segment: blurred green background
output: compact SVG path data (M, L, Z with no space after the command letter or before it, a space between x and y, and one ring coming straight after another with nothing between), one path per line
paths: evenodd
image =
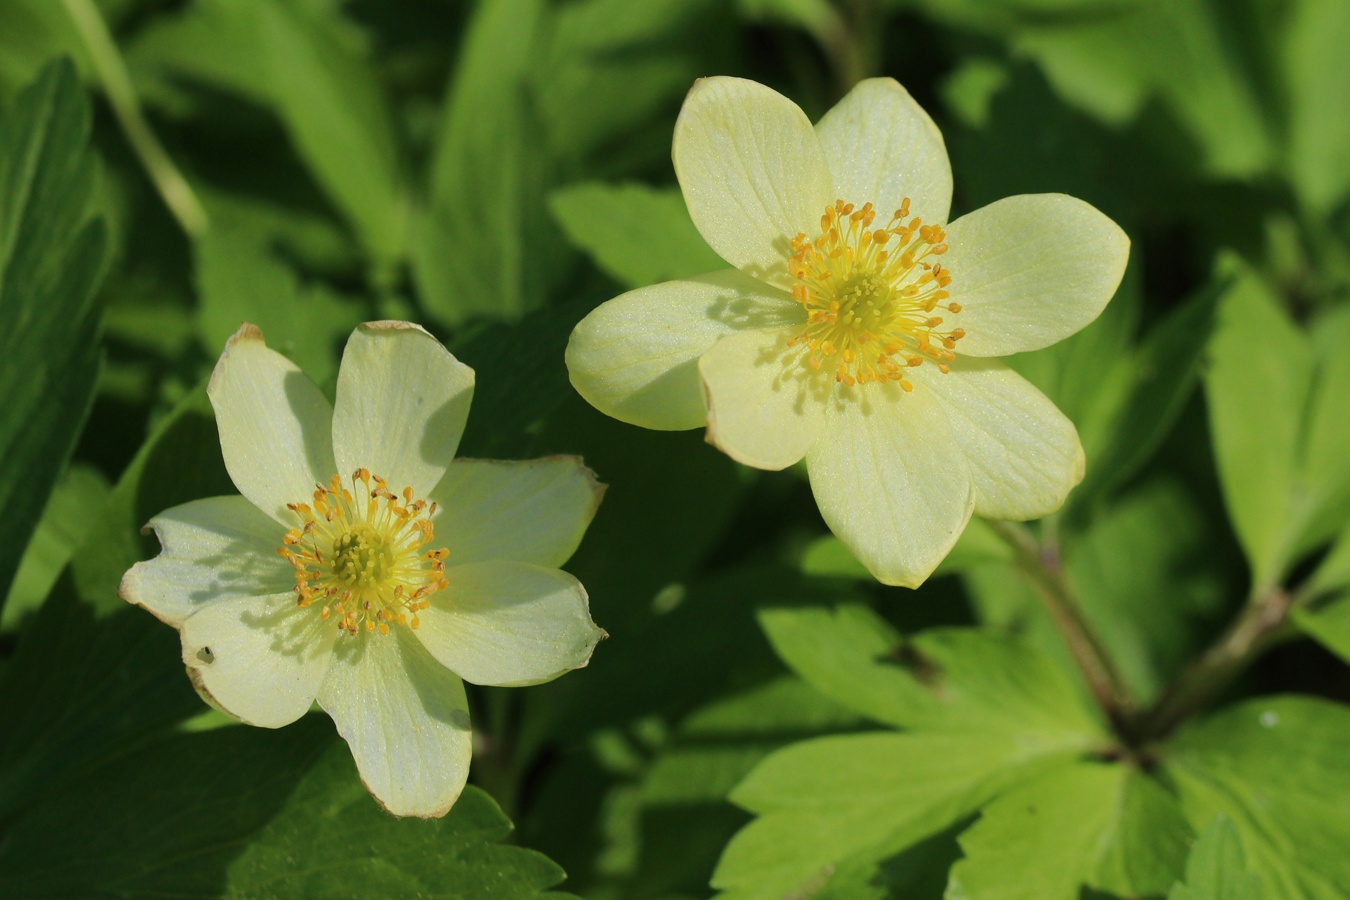
M1070 575L1137 695L1150 700L1239 610L1250 583L1302 585L1345 525L1350 482L1335 450L1324 480L1294 479L1314 497L1315 520L1264 538L1242 485L1280 482L1222 436L1228 413L1199 387L1207 370L1253 379L1243 432L1293 446L1306 408L1346 417L1303 369L1345 371L1350 351L1350 2L1326 0L0 0L0 459L0 597L0 892L9 896L532 896L551 887L594 898L703 897L723 846L751 817L725 796L767 752L807 736L860 730L866 719L787 672L755 620L760 607L865 603L904 633L941 625L985 625L1068 660L1005 549L975 526L936 578L915 593L872 584L827 534L803 477L741 469L692 434L652 434L605 418L573 394L562 359L570 328L596 305L629 288L722 267L689 223L668 158L674 116L694 79L718 73L754 78L790 96L815 120L863 76L896 77L936 119L953 158L955 216L1007 195L1055 190L1084 198L1119 222L1134 242L1127 279L1099 323L1056 347L1012 361L1078 424L1090 474L1052 525ZM595 620L611 633L587 669L528 691L474 690L476 786L444 821L396 822L374 808L325 717L273 733L231 726L199 702L182 673L174 632L115 597L121 571L158 551L137 529L167 505L230 491L202 386L227 336L249 320L331 394L342 343L356 323L379 317L420 321L479 374L463 455L504 459L577 452L612 487L570 570L588 587ZM1229 699L1283 690L1349 701L1350 602L1334 602L1302 624L1321 644L1288 633L1227 693ZM872 881L869 896L940 897L958 848L951 828ZM1246 331L1211 345L1221 312L1244 303L1259 311ZM1337 597L1350 579L1349 564L1318 583ZM1344 868L1316 883L1350 891Z

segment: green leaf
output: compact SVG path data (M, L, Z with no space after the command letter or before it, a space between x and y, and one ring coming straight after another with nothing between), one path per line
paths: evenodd
M498 845L512 827L491 799L470 786L447 816L435 821L399 820L382 813L362 786L347 749L322 716L310 716L280 732L236 726L161 738L67 783L14 822L0 855L0 892L15 896L117 895L122 896L404 896L437 893L489 898L530 897L562 880L563 872L535 851ZM51 834L59 834L82 849L74 858Z
M1205 829L1195 843L1187 860L1185 884L1177 883L1168 894L1168 900L1261 900L1260 879L1247 871L1246 857L1237 829L1227 817L1219 814Z
M656 189L634 183L610 186L598 183L581 183L556 191L549 196L550 209L571 242L590 255L598 266L627 289L728 268L727 264L711 250L694 227L678 189Z
M1276 582L1291 563L1300 520L1307 515L1307 501L1295 502L1304 406L1314 374L1310 343L1279 308L1267 288L1252 274L1239 275L1221 303L1218 328L1210 347L1211 364L1205 380L1218 469L1229 514L1253 572L1253 583L1264 586Z
M1308 697L1286 696L1251 700L1224 711L1183 731L1167 752L1161 777L1173 784L1188 818L1197 830L1208 825L1220 813L1233 820L1252 869L1260 878L1264 897L1273 900L1332 900L1350 895L1350 858L1344 853L1346 832L1345 796L1350 796L1350 769L1345 764L1345 749L1350 746L1350 709L1342 705Z
M1216 177L1247 176L1263 171L1271 162L1273 140L1231 23L1204 0L1144 0L1124 6L1108 7L1101 15L1064 19L1050 18L1017 32L1012 43L1016 53L1036 59L1057 92L1067 101L1117 126L1137 116L1149 96L1157 96L1198 143L1206 169ZM1156 65L1159 58L1168 60L1167 66Z
M955 900L1078 900L1083 885L1125 896L1153 895L1165 891L1181 873L1192 832L1174 799L1149 778L1123 765L1081 763L1047 774L1000 796L982 810L980 820L959 838L965 857L952 868L945 898Z
M1350 338L1350 315L1334 314L1324 317L1311 337L1298 329L1278 307L1269 289L1253 273L1241 272L1223 303L1220 326L1211 347L1212 365L1206 380L1215 450L1228 509L1258 585L1276 583L1301 556L1332 538L1350 519L1350 420L1343 411L1350 406L1350 356L1343 351Z
M846 604L835 608L811 607L760 610L760 622L774 648L787 665L828 697L877 721L901 727L932 729L946 732L1023 734L1028 746L1089 745L1100 738L1099 724L1082 704L1077 690L1055 663L1012 639L970 629L933 629L904 640L879 617L863 606Z
M1042 391L1077 427L1085 451L1089 471L1094 467L1130 390L1134 368L1130 343L1139 315L1139 294L1134 288L1136 277L1128 277L1099 318L1077 333L1044 349L1009 357L1007 362Z
M43 67L61 55L72 56L82 67L84 63L81 41L62 4L41 0L8 0L0 5L0 105L10 100L16 92L38 76Z
M196 0L172 14L154 17L134 36L125 49L126 61L143 101L180 112L192 112L192 96L184 92L184 84L206 85L242 96L260 105L269 105L273 95L269 66L257 64L261 23L256 0Z
M1306 634L1346 662L1350 664L1350 593L1345 593L1311 609L1300 606L1292 607L1290 614L1291 620Z
M1315 321L1311 337L1316 365L1309 395L1304 438L1300 460L1300 494L1295 497L1310 508L1299 535L1298 550L1302 551L1314 548L1350 524L1350 417L1345 412L1350 409L1350 342L1350 310L1342 307Z
M668 165L670 116L697 77L727 68L708 59L708 49L734 37L732 17L725 14L725 4L716 0L578 0L554 5L532 66L529 84L549 151L570 169L603 153L602 165L619 168L628 160L613 161L616 152L623 156L647 155Z
M984 520L976 518L970 521L955 545L935 571L934 577L958 573L987 562L1011 561L1012 553L1008 545L997 536ZM803 552L801 566L804 573L817 576L846 578L871 582L873 577L848 549L834 535L824 535L811 542Z
M363 52L339 19L307 14L300 5L250 2L256 5L271 99L302 158L346 217L377 266L389 267L402 257L405 249L407 215L399 159L389 107L381 86Z
M1143 703L1153 698L1170 678L1176 674L1207 636L1202 627L1221 609L1226 593L1220 570L1205 561L1212 556L1212 526L1182 485L1169 480L1147 483L1104 510L1066 551L1065 569L1086 614L1132 692Z
M449 88L439 138L433 153L431 206L421 217L413 236L413 272L426 310L444 323L453 324L478 313L511 320L540 303L539 286L533 281L551 262L536 235L542 211L543 160L539 158L525 84L546 11L543 0L484 0L475 7Z
M928 705L926 688L900 665L901 635L863 605L841 605L834 608L814 607L760 610L758 620L776 653L792 670L826 696L878 722L899 726L909 726L916 718L915 708Z
M249 835L261 828L282 806L297 777L321 753L330 732L316 716L280 732L236 726L196 734L172 735L145 743L59 785L12 822L0 847L0 892L8 896L218 896L225 886L225 866L244 847ZM82 849L73 855L49 837L57 833ZM311 861L297 859L292 863L303 870Z
M1008 85L1010 74L1007 67L999 62L985 57L971 57L961 63L941 84L941 95L946 106L958 120L970 128L982 130L989 124L991 104L995 96Z
M139 528L152 516L170 506L199 497L234 492L223 469L215 427L203 392L195 393L159 427L124 474L72 560L71 567L28 626L0 678L0 718L10 724L0 732L0 820L41 796L43 790L105 761L159 730L203 708L183 671L177 633L144 610L133 608L117 596L118 581L132 564L159 551L155 540L141 535Z
M566 874L544 855L521 847L501 845L513 826L489 795L469 785L445 817L427 821L392 818L379 809L361 783L346 745L329 739L326 751L304 776L275 817L249 840L247 848L227 865L225 897L291 896L336 897L365 895L400 896L441 895L492 898L525 898L560 883Z
M1149 459L1171 430L1198 382L1205 350L1214 327L1216 306L1227 285L1221 282L1210 285L1172 312L1147 334L1128 365L1130 380L1127 399L1111 419L1091 460L1084 482L1075 493L1081 497L1111 490L1121 485Z
M715 872L712 885L737 898L779 897L796 892L809 893L827 883L834 868L847 860L881 860L951 826L1018 781L1063 764L1078 751L1062 747L1037 753L1019 744L1020 735L993 731L974 740L971 734L913 733L876 733L819 738L795 744L768 757L732 793L729 799L759 816L729 843Z
M1105 741L1099 727L1057 665L1011 640L966 629L941 629L924 632L902 644L886 624L863 606L843 605L834 610L819 607L761 610L760 620L776 651L807 682L843 706L879 721L915 728L903 734L881 732L802 741L768 757L731 793L731 800L759 816L730 842L714 876L714 884L736 898L771 897L823 887L834 870L874 864L946 829L1016 783L1061 765Z
M1344 162L1350 155L1350 118L1327 114L1327 110L1344 109L1350 102L1350 69L1344 65L1343 49L1350 41L1350 7L1339 0L1302 0L1294 5L1279 49L1288 85L1289 150L1288 163L1292 180L1301 200L1316 213L1328 214L1350 189L1350 169Z
M1329 551L1319 564L1309 581L1309 587L1313 593L1323 595L1350 586L1350 527L1346 527L1333 543Z
M211 353L216 353L245 320L261 328L270 346L292 358L321 387L335 382L341 346L352 329L364 318L361 305L318 284L302 289L294 272L257 242L256 237L244 231L215 227L195 243L196 280L200 301L198 321L200 338Z
M88 530L101 514L110 489L106 480L95 468L76 463L70 467L55 488L20 563L0 620L0 630L12 630L24 614L34 611L48 595L75 549L81 544Z
M0 559L0 597L7 595L20 559L48 497L72 451L91 404L99 365L99 311L93 299L104 264L105 234L101 220L89 220L95 185L95 160L88 147L90 112L70 62L50 65L0 119L0 397L0 503L0 545L9 549Z
M656 758L642 781L642 802L649 806L721 802L763 757L804 733L820 734L857 728L861 723L857 715L796 678L785 676L698 708L682 721L671 745Z

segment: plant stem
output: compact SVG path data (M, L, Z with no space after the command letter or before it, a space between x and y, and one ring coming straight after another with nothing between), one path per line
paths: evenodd
M1285 626L1295 598L1281 587L1275 586L1253 595L1245 610L1208 650L1183 671L1154 706L1141 717L1138 724L1138 734L1149 739L1162 738L1204 706L1246 668L1263 650L1278 641Z
M172 214L189 237L198 237L208 228L208 218L195 193L160 143L146 120L122 58L100 13L92 0L63 0L67 13L74 24L113 111L128 141Z
M1122 729L1127 726L1133 713L1134 703L1105 647L1090 626L1073 591L1064 574L1057 548L1040 544L1025 527L1016 523L990 520L988 524L1016 553L1020 565L1030 578L1052 621L1061 634L1097 702L1115 725Z
M841 97L860 81L876 74L879 45L880 23L876 0L849 0L846 13L826 3L820 7L827 13L811 24L810 29L833 67L836 92Z

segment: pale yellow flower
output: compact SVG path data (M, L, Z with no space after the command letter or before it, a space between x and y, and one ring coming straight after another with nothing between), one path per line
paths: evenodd
M179 629L187 671L203 696L245 723L275 728L294 722L316 701L332 718L354 755L362 780L381 805L396 815L440 816L450 809L466 782L471 750L470 721L463 682L509 686L541 683L587 663L601 632L590 619L586 592L575 578L557 568L574 552L601 499L602 489L577 457L555 457L519 463L454 459L469 410L475 375L429 334L408 322L374 322L356 328L345 348L334 407L297 367L264 344L260 330L247 324L229 340L209 384L227 470L243 496L210 497L170 509L150 520L164 551L126 572L120 595Z
M719 77L699 80L685 101L674 132L673 159L689 213L704 239L734 269L634 290L602 305L575 328L566 355L573 385L589 402L612 417L653 429L707 428L708 440L744 464L776 471L805 458L813 490L827 524L881 582L912 586L922 582L951 548L972 514L1001 519L1032 519L1055 511L1083 475L1084 459L1075 428L1038 390L993 357L1043 348L1094 321L1119 284L1128 257L1128 240L1120 228L1086 202L1055 194L1008 197L947 224L953 181L941 134L926 114L893 79L864 80L814 126L795 104L767 87L742 79Z

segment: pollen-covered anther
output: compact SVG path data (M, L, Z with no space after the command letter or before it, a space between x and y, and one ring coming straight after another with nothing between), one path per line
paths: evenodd
M415 497L411 486L396 494L389 490L386 480L363 467L351 474L349 489L336 474L327 485L316 484L312 504L294 503L287 505L301 523L284 534L278 553L295 567L295 590L300 608L320 603L323 621L336 617L338 629L352 636L362 633L389 634L394 625L420 626L417 613L430 607L429 595L448 586L444 573L445 548L423 550L434 538L433 518L437 505Z
M877 213L870 202L859 206L839 200L827 207L821 218L821 234L812 240L803 232L792 238L788 268L795 281L790 294L806 311L806 327L788 342L790 347L804 346L803 360L814 370L821 370L826 358L838 358L830 364L836 382L847 387L892 381L908 392L913 389L903 370L931 361L945 374L964 329L945 327L947 317L932 314L939 309L953 315L961 312L961 305L950 301L951 272L935 259L948 251L944 228L910 216L911 201L906 197L884 228L873 228Z

